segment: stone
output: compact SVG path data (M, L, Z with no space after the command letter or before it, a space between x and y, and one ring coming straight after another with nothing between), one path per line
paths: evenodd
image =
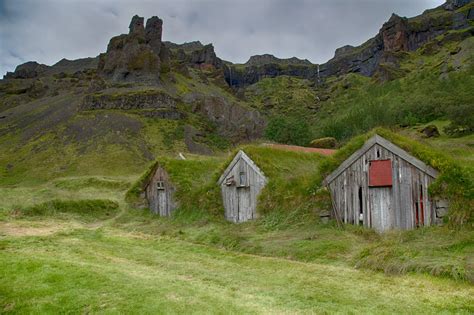
M355 48L355 47L350 45L346 45L336 49L335 52L335 58L340 57L349 53L353 52Z
M169 71L169 54L163 44L161 39L162 33L162 20L155 16L148 20L146 28L143 25L144 18L136 15L132 19L130 26L130 33L117 36L112 38L109 43L105 54L101 54L99 58L98 69L98 73L102 76L117 82L137 82L150 84L154 85L159 83L160 74L162 70Z
M204 135L198 130L192 126L190 125L185 125L184 130L184 138L186 146L190 153L206 155L212 155L213 153L211 149L206 145L197 141L198 139L203 137Z
M169 95L158 90L152 90L148 91L135 91L127 93L113 94L104 93L102 94L93 94L85 96L80 107L81 110L113 109L127 110L146 109L159 109L176 111L176 101Z
M193 93L189 93L184 96L183 101L190 106L192 112L202 115L217 126L217 132L222 136L230 140L235 143L242 141L248 141L261 137L264 129L266 125L266 121L258 111L244 107L236 103L232 103L221 97L215 96L211 96Z
M421 133L425 134L423 135L429 138L434 137L438 137L440 134L438 129L436 125L432 124L428 125L421 130Z
M423 15L408 19L394 14L390 18L381 28L378 34L358 47L346 46L336 49L334 57L327 62L318 66L310 63L301 62L297 64L293 63L287 63L271 55L252 56L243 68L230 65L224 65L224 78L230 87L237 89L253 84L264 78L285 75L294 76L318 82L326 77L343 75L349 73L356 73L371 77L375 75L383 81L395 78L404 73L399 70L397 58L404 58L403 52L413 51L441 35L445 34L450 35L449 31L461 29L469 30L469 21L474 13L472 8L463 12L457 12L453 11L468 3L468 0L449 0L443 7L452 13L447 14L432 14L432 10L440 10L440 8L426 11ZM425 54L435 53L436 47L432 45L431 49L426 50ZM460 32L467 35L469 32Z
M133 16L129 26L129 34L144 35L145 30L144 27L144 18L137 15L136 15L134 16Z
M193 64L201 65L202 64L206 64L211 65L217 68L220 68L222 64L222 60L221 60L216 56L213 45L209 44L204 46L201 49L192 51L190 58L190 62Z
M446 10L453 11L465 5L470 3L473 0L447 0L445 4L442 5Z
M163 21L159 18L156 16L152 16L154 17L149 18L146 23L145 34L145 38L146 42L151 48L155 53L159 55L162 45L162 29Z
M38 63L34 61L31 61L17 66L14 72L7 72L7 74L3 77L6 79L26 79L35 78L39 76L45 72L49 67L45 65L41 64Z
M304 60L294 57L283 59L278 58L270 54L264 54L262 55L257 55L251 56L247 62L245 64L248 66L255 66L273 63L280 64L296 64L311 65L311 62L309 60L305 59Z
M384 47L384 51L408 51L408 24L406 18L403 18L393 13L389 20L385 23L383 25L379 33L382 38L383 43Z

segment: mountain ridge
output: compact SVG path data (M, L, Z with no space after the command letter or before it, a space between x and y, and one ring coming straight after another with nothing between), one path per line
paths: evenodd
M353 72L368 76L372 76L377 72L379 63L387 63L396 64L398 58L393 55L399 52L415 50L425 43L450 30L470 29L471 35L474 31L470 23L474 18L474 7L471 0L450 0L436 8L426 10L421 14L411 18L403 18L394 13L387 22L383 24L377 35L358 46L345 45L336 49L334 57L322 64L314 64L306 59L302 60L295 56L290 58L278 58L270 54L252 55L245 64L235 64L229 61L224 61L215 55L213 44L203 45L199 40L181 44L160 41L163 21L157 17L150 18L149 33L153 23L159 23L155 25L158 36L159 47L163 47L164 53L172 49L176 51L177 59L183 59L186 52L195 53L190 62L201 64L211 64L217 67L223 67L226 81L231 87L238 87L256 83L259 77L266 76L291 75L314 80L333 75L339 75ZM31 69L31 75L40 68L51 67L56 69L59 62L52 66L41 65L35 62L28 62L18 66L14 72L9 72L3 77L8 78L23 77L26 70ZM136 16L132 19L131 26L139 20L143 27L143 18ZM287 65L289 69L273 66L276 65ZM100 54L97 58L101 58L104 54ZM144 29L137 32L145 32ZM159 48L154 49L159 52ZM77 59L82 60L87 58Z
M342 141L376 126L407 126L442 119L456 121L451 129L456 132L470 132L470 104L474 103L471 88L474 59L473 21L469 20L474 4L470 1L460 7L441 7L427 11L428 16L406 19L394 15L382 28L377 36L358 47L344 46L338 49L329 64L318 65L296 58L281 59L270 55L252 56L246 64L233 64L218 57L212 44L204 44L198 41L180 44L162 41L162 20L155 16L146 20L138 16L133 17L127 34L121 34L110 39L107 51L96 57L73 60L61 59L53 67L31 62L20 65L0 82L0 144L4 149L0 154L0 174L12 183L23 180L41 180L42 176L71 175L81 172L99 171L105 175L118 172L135 173L158 156L180 153L218 154L242 142L249 142L264 138L288 144L307 145L313 138L330 136Z

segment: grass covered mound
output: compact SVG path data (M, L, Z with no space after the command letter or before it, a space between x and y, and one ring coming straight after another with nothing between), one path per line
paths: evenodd
M216 214L222 207L220 200L220 195L217 194L216 184L214 181L216 170L218 170L222 162L222 158L214 157L205 157L192 155L185 160L176 159L168 157L160 157L154 162L150 164L148 168L126 193L125 200L133 206L143 203L141 194L143 193L151 177L159 166L163 167L170 176L170 180L177 189L176 194L180 212L186 210L190 210L201 213L206 209L206 212Z
M205 213L214 217L223 218L223 207L219 188L217 181L239 150L243 150L265 174L269 181L261 193L257 211L263 218L264 225L274 226L314 220L315 198L314 190L316 186L318 163L325 158L316 153L295 152L255 145L247 145L237 149L229 155L227 159L217 157L217 158L192 157L185 160L180 160L164 157L151 164L147 170L129 190L126 194L126 201L134 206L141 202L141 195L158 165L162 166L168 173L172 182L177 188L176 196L179 206L176 216L188 215L193 216L197 213Z
M318 153L298 152L290 151L267 147L250 145L241 148L255 163L263 172L268 179L268 183L261 192L257 208L257 212L262 218L260 223L267 228L281 228L287 226L296 226L300 224L306 224L309 222L316 222L318 210L321 206L315 192L319 163L325 158ZM224 165L227 167L228 163Z
M95 200L62 200L56 199L24 208L20 208L20 215L28 217L42 217L46 216L57 217L67 219L73 218L88 222L92 221L109 219L113 217L118 213L119 207L118 203L108 200L103 200L99 199Z
M429 188L430 194L448 200L450 204L449 221L452 226L468 225L472 225L474 218L474 170L470 165L465 166L443 153L426 145L402 136L383 128L377 128L365 134L355 137L333 155L321 163L320 170L321 176L327 176L352 154L363 146L366 141L374 135L377 134L381 136L395 144L439 171L440 175Z

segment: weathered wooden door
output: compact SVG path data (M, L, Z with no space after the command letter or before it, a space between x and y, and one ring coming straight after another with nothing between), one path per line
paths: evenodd
M237 189L237 193L238 203L237 201L238 209L238 221L240 222L252 219L252 212L250 208L250 191L249 187L238 187Z
M166 216L167 214L167 203L168 203L166 190L164 189L158 189L157 192L157 199L156 206L157 204L156 212L162 216Z
M391 204L391 195L392 187L369 187L369 197L371 217L371 227L380 232L390 229L393 225L392 221Z

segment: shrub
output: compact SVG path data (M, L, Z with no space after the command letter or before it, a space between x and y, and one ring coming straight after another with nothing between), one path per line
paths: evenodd
M447 112L448 117L451 121L450 125L449 125L444 129L447 134L458 136L473 133L474 131L474 105L470 104L465 104L461 105L452 106L448 107Z
M331 149L336 147L337 143L336 139L333 137L326 137L317 139L311 141L310 146L313 147L318 148Z
M303 145L307 145L311 138L311 133L308 126L306 122L303 118L295 117L285 117L279 116L271 119L270 120L265 130L265 137L273 141L286 144Z

